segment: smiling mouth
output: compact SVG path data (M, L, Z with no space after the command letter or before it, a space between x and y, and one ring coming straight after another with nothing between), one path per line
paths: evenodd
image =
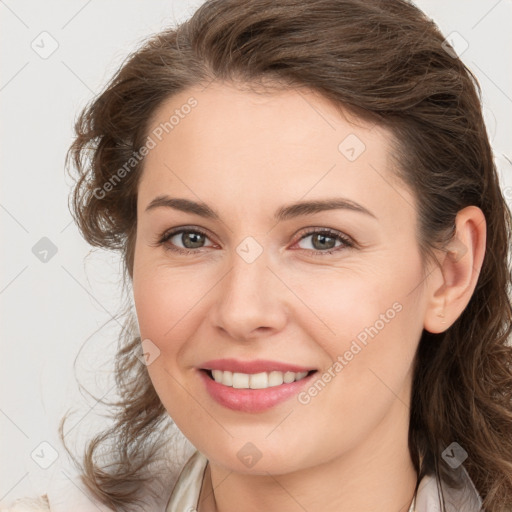
M318 370L313 370L301 372L294 372L288 371L286 372L276 371L255 373L251 374L219 370L202 369L201 371L207 374L209 378L219 384L237 389L265 389L280 386L284 384L289 384L304 379Z

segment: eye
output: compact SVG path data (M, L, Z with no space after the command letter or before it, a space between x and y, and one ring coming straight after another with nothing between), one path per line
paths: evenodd
M301 242L311 237L310 243L311 249L307 248L303 250L312 251L312 255L317 256L322 256L326 254L330 254L341 251L344 248L351 248L355 247L355 243L346 236L337 231L326 228L316 228L307 232L301 237L297 243ZM338 240L339 245L335 245Z
M202 247L212 247L202 245L208 237L207 233L197 228L189 229L180 228L165 232L159 236L155 245L162 245L167 250L182 254L187 254L198 253ZM179 243L183 244L183 247L179 247Z
M199 228L186 228L180 227L165 232L159 236L153 246L162 246L167 250L181 254L191 254L201 252L200 249L207 247L212 247L215 245L204 246L205 240L209 240L207 233ZM355 247L355 243L348 237L337 231L327 228L316 228L306 232L299 240L297 244L311 237L310 244L311 248L301 248L314 256L330 254L340 251L345 248L351 248ZM178 244L182 244L181 248Z

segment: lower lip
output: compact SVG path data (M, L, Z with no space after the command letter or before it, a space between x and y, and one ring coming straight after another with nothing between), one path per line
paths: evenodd
M203 381L210 396L220 404L227 408L238 411L255 413L264 411L288 399L299 392L301 388L308 384L316 372L311 373L301 380L264 389L241 389L235 388L221 384L212 379L207 371L203 370L199 370L199 374Z

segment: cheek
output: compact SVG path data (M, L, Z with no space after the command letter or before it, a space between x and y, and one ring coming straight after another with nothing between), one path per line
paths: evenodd
M348 267L335 270L327 268L325 272L303 273L296 271L283 277L298 298L296 307L291 314L290 321L301 324L302 330L308 333L312 339L321 344L332 359L350 349L352 341L356 340L362 347L369 346L372 339L385 338L402 323L403 311L411 298L406 295L411 291L406 287L407 277L398 270L395 276L392 270L383 266L384 270L373 268L356 269Z
M329 450L348 450L378 427L392 409L404 418L409 415L410 374L418 341L422 330L422 323L418 321L419 309L414 297L404 283L375 287L375 280L343 279L344 287L331 285L329 294L325 293L326 287L317 287L308 304L329 327L320 334L317 328L313 329L304 322L301 326L332 361L298 398L297 418L316 418L310 423L320 425L326 438L333 441L315 449L318 456L329 457ZM300 442L300 431L295 442ZM315 326L324 324L315 320Z
M142 340L150 340L157 348L158 355L147 367L149 376L156 391L168 413L183 432L188 432L190 426L189 422L200 424L204 419L194 400L190 400L190 393L198 392L187 388L180 369L180 356L187 346L187 340L190 335L191 306L198 301L193 289L179 278L179 273L170 271L164 272L156 267L152 268L146 267L143 273L140 267L134 272L133 291L137 317Z
M171 338L179 339L180 322L186 315L194 295L193 290L183 282L178 273L164 272L158 266L139 268L135 265L133 281L133 294L140 333L142 339L150 339L163 353L175 352L177 348L177 343L164 343Z
M150 272L145 272L143 276L139 273L135 272L133 282L133 292L136 311L140 330L141 338L144 339L148 338L158 344L163 332L170 327L167 321L166 311L172 310L172 304L167 302L162 289L158 286L158 282L155 278L154 274Z
M149 340L157 347L160 357L147 367L152 379L156 379L158 372L163 372L159 382L166 378L169 382L165 385L165 390L176 382L169 375L179 378L184 375L196 360L190 354L196 354L198 349L191 340L208 314L208 305L207 296L215 280L199 269L195 270L190 267L174 268L166 264L152 262L142 265L139 259L139 266L134 265L133 293L141 340ZM158 394L162 390L155 384Z
M392 389L398 388L409 372L423 327L421 288L410 283L421 283L421 270L420 261L410 257L406 266L399 258L371 268L356 269L352 266L333 274L332 270L312 276L301 275L300 279L296 280L294 289L299 297L307 298L308 311L296 315L294 321L299 322L301 330L309 335L332 361L325 379L339 384L333 386L339 393L340 400L352 400L348 395L355 391L362 398L379 383L385 393L386 383Z
M177 267L172 268L166 260L166 254L162 248L146 248L144 239L137 239L135 246L133 274L133 296L141 335L142 339L149 338L157 344L162 344L162 340L169 335L181 318L185 316L194 295L194 289L198 282L190 283L191 274L186 269ZM163 346L158 347L163 350Z

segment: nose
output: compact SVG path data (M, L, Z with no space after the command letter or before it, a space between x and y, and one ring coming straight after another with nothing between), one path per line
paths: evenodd
M276 276L276 272L268 266L268 262L264 251L255 261L248 262L234 252L231 261L231 267L218 286L211 313L215 328L231 338L239 341L243 341L264 336L268 336L283 329L287 321L288 309L286 303L290 294L281 280Z

